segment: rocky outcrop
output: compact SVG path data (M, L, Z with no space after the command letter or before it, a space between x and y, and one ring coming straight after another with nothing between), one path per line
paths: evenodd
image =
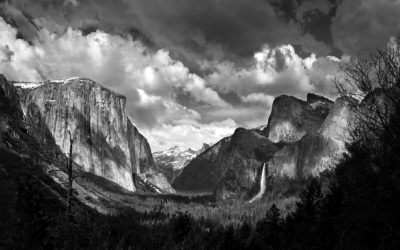
M307 101L300 100L294 97L285 95L277 97L274 101L269 119L268 124L264 131L264 133L271 141L276 143L281 141L288 142L299 141L306 133L318 130L328 114L333 104L333 102L323 97L312 94L308 94Z
M196 155L198 155L204 152L209 148L210 148L210 145L205 143L203 143L202 147L198 150L196 151Z
M163 173L155 171L151 171L140 174L139 175L140 179L144 181L144 182L148 187L152 189L153 192L160 193L174 193L176 192L172 187L169 181L165 176Z
M268 171L270 176L285 176L294 179L303 179L312 176L317 176L326 170L333 169L337 162L346 151L345 144L350 141L350 133L352 125L351 123L354 116L353 104L354 100L342 98L336 100L332 109L321 125L317 130L306 133L302 138L297 141L285 144L281 150L277 152L274 156L268 163Z
M63 81L50 81L39 84L25 83L15 83L19 88L21 102L26 118L28 130L40 140L44 138L43 134L44 126L50 131L55 141L64 153L68 152L70 144L70 134L74 138L73 149L73 160L86 171L113 181L131 191L135 190L133 174L141 174L155 169L154 161L152 157L150 148L146 140L133 125L126 114L126 98L100 85L89 79L81 78L74 78Z

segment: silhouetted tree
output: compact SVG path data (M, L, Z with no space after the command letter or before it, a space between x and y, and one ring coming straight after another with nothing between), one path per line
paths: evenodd
M370 146L372 151L382 151L381 157L383 164L387 162L385 158L389 152L389 142L390 138L394 138L399 139L395 129L398 128L391 126L394 120L399 120L399 112L396 112L400 106L400 36L396 39L392 38L386 48L378 49L368 57L359 57L345 64L341 65L342 70L342 74L336 79L335 83L339 92L343 96L349 96L359 100L363 99L361 105L354 103L357 107L357 116L355 120L356 124L353 136L355 140L363 140L366 146Z
M277 208L275 204L274 203L268 211L267 210L266 216L264 219L257 223L256 228L256 235L257 237L261 237L263 240L265 245L271 247L276 248L282 244L282 220L280 217L280 212L278 208Z
M72 212L72 207L73 189L73 180L79 176L73 176L73 146L75 138L75 137L72 136L70 131L68 130L70 144L69 151L69 157L67 167L68 182L67 185L67 216L70 216Z
M76 133L77 129L75 129L75 135L71 135L73 134L68 129L67 131L69 138L69 143L70 141L69 147L68 160L67 158L66 168L67 180L65 184L66 184L67 188L67 197L66 214L69 219L73 218L72 217L72 204L74 192L73 184L75 180L76 179L82 176L78 171L74 171L73 152L73 146L75 141ZM63 172L63 170L54 169L49 171L50 172Z
M359 58L342 66L343 70L343 77L336 82L339 90L344 95L364 98L363 102L357 106L356 128L353 133L353 142L348 147L349 152L336 169L336 177L337 183L325 200L322 207L319 220L322 225L327 225L326 221L330 222L331 238L338 248L366 248L370 249L385 248L394 249L399 247L400 219L399 205L400 207L400 186L400 130L398 125L400 121L400 42L398 38L392 40L385 49L379 49L368 58Z

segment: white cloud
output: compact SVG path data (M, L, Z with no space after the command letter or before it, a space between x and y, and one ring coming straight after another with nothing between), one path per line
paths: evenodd
M291 94L300 97L305 97L308 92L315 92L326 95L333 95L334 91L334 87L331 76L335 75L339 69L339 64L342 60L332 56L320 57L316 58L315 53L304 59L297 55L292 45L283 45L275 48L265 46L261 51L254 53L254 62L250 67L244 68L236 68L231 62L224 62L220 63L216 62L206 62L202 64L204 68L212 69L213 73L208 76L207 81L216 89L224 93L235 92L244 101L250 94L261 93L270 96L276 96L282 94Z
M197 123L201 118L199 112L179 104L176 99L177 91L183 91L190 95L194 101L211 108L231 107L228 103L221 99L217 92L207 86L205 80L191 72L180 62L171 58L168 51L164 50L152 51L145 47L141 42L100 31L95 32L85 36L80 31L69 28L64 34L60 35L53 34L45 29L40 30L38 38L32 44L17 38L17 31L0 18L0 72L6 75L9 79L18 80L40 81L50 79L63 79L75 76L83 76L88 77L126 96L129 114L140 130L155 131L151 128L166 128L164 132L171 135L180 128L187 129L188 125L176 124L177 121L187 120ZM206 126L208 136L221 136L220 126L211 124ZM203 136L196 139L211 140ZM192 143L201 143L199 140Z
M220 107L229 107L230 105L220 98L218 94L213 90L210 88L205 87L205 83L204 79L200 78L199 76L195 75L191 74L193 75L190 75L190 82L188 82L184 88L186 90L191 93L193 93L193 95L197 101L204 101L215 106Z
M126 96L128 110L133 121L148 138L154 151L176 145L198 148L204 142L214 142L231 133L237 126L254 127L266 124L274 96L282 94L290 94L305 98L306 92L315 92L329 95L333 93L330 81L336 72L339 62L343 60L333 57L317 57L313 54L305 60L298 56L291 45L284 45L273 48L267 45L254 55L254 59L248 67L239 68L230 61L216 62L205 61L202 66L211 73L203 77L192 73L179 61L172 59L168 51L162 49L155 51L150 50L140 42L127 38L98 31L83 36L82 32L70 28L61 35L54 34L42 28L37 39L31 44L16 38L18 32L0 18L0 71L10 79L37 81L51 79L62 79L74 76L83 76L88 77ZM228 94L232 92L236 94L240 103L232 104L221 98L219 93ZM190 108L178 102L178 93L184 91L191 99Z
M78 0L65 0L64 2L64 6L69 5L67 4L71 4L73 7L77 7L79 4Z
M327 97L334 98L338 95L332 80L339 74L339 63L348 61L348 57L344 57L340 59L333 56L316 57L315 53L304 59L297 55L292 45L284 45L273 48L266 45L263 49L255 53L253 62L247 67L243 68L239 68L229 61L219 62L214 62L206 61L202 63L203 69L208 70L212 72L205 79L212 87L222 93L228 94L233 92L239 97L241 104L231 108L222 108L210 110L202 113L202 118L210 120L231 118L235 120L238 125L249 128L262 125L266 125L274 97L284 94L294 95L305 100L307 93L311 92L321 94Z
M267 95L263 93L253 93L246 96L241 97L241 100L246 103L253 103L267 105L265 106L271 107L273 102L274 98L273 96Z
M149 50L140 42L99 31L84 36L79 30L68 29L65 34L58 36L44 29L40 31L39 38L30 45L25 41L16 38L17 31L0 19L1 40L0 44L1 48L8 46L13 53L12 59L6 63L3 59L0 69L10 78L21 80L36 80L68 78L73 75L82 75L87 76L105 85L124 90L136 88L140 88L149 93L161 96L168 96L172 98L174 94L173 88L182 87L196 99L210 104L223 105L224 101L220 98L216 92L206 86L202 79L190 72L182 63L171 58L168 51L160 50L153 52Z
M201 124L192 120L182 120L178 121L174 124L162 124L161 126L148 130L146 129L142 131L152 146L152 151L157 151L166 149L176 145L196 149L201 147L203 143L207 143L212 144L225 137L232 135L237 125L233 119L229 119L219 122L212 122L208 124Z

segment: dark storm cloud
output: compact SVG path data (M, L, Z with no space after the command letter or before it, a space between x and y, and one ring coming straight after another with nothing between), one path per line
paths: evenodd
M50 30L62 33L69 26L81 29L86 33L94 31L98 28L123 35L129 33L149 43L153 42L159 48L165 48L171 51L172 55L190 66L196 65L196 61L204 59L213 60L228 59L242 64L266 43L272 46L288 43L301 46L307 51L317 51L321 54L326 54L330 49L323 43L315 41L314 37L300 28L296 22L284 18L276 14L276 10L268 1L262 0L245 1L241 0L174 0L170 1L158 0L117 0L113 1L103 0L76 0L72 1L60 0L15 0L10 4L25 13L33 17L36 23Z
M400 0L382 0L378 1L374 0L345 0L339 7L336 15L333 19L332 32L335 45L341 49L345 53L352 56L359 55L367 55L377 48L381 48L387 44L390 38L399 34L400 30Z
M330 47L330 54L336 55L340 55L341 51L333 45L333 40L331 32L332 20L336 13L338 7L343 0L269 0L279 16L284 18L287 20L292 20L299 25L304 32L310 32L316 40L324 43ZM302 53L301 49L300 47L298 53Z
M306 51L317 51L323 54L328 52L327 46L314 40L313 36L301 29L294 21L285 19L277 15L275 10L268 1L262 0L245 1L241 0L209 0L201 1L189 0L163 1L157 0L141 1L129 1L130 9L138 18L143 31L153 31L146 34L165 47L169 48L192 60L204 57L208 59L228 59L237 62L241 59L250 57L266 43L272 46L288 43L303 46Z
M338 64L348 61L349 57L342 56L342 52L352 56L360 51L370 52L372 46L384 44L399 27L399 1L351 0L253 0L142 0L11 0L0 2L0 28L2 38L0 42L0 71L11 79L30 80L63 79L73 76L85 76L127 96L127 108L132 119L141 131L145 133L151 144L158 149L182 144L195 148L203 142L213 142L232 133L237 126L252 127L266 124L268 113L275 97L282 94L289 94L304 98L309 91L333 97L337 94L331 82L339 70ZM196 138L188 141L188 135L196 134ZM169 138L175 138L167 144L163 143Z
M4 18L10 24L18 29L18 36L26 40L30 40L35 37L37 36L38 30L38 29L32 19L28 14L24 13L20 10L11 5L6 2L4 3L0 3L0 16Z

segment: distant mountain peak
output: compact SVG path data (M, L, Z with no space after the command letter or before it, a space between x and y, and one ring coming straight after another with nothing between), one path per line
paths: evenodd
M209 148L209 144L203 143L202 147L198 151L191 148L185 148L178 146L174 146L166 150L162 151L154 152L153 155L154 159L159 170L164 173L164 174L170 181L174 180L176 176L180 174L182 170L186 167L188 163L198 155L202 153Z

